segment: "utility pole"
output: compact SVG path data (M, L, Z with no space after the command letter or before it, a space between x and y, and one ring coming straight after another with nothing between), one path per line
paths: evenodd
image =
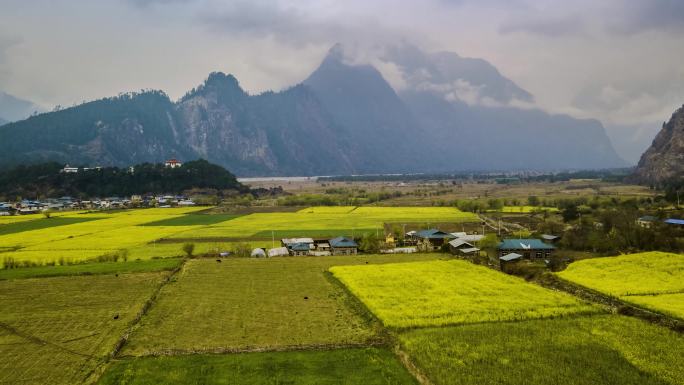
M275 248L274 231L272 229L272 248Z

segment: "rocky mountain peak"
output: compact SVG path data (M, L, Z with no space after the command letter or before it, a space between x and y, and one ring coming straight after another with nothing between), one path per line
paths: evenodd
M684 178L684 106L675 111L668 122L663 124L662 130L658 133L652 144L641 157L634 174L634 178L639 182L657 185Z

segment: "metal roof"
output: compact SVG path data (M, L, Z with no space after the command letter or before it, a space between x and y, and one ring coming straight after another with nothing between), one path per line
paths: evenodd
M301 243L306 243L310 244L315 242L312 238L285 238L281 240L282 243L286 245Z
M552 241L560 238L559 236L547 234L544 234L540 236L545 240L547 240Z
M468 246L472 248L473 246L473 245L461 239L455 239L449 242L450 247L451 246L457 248L464 245Z
M515 253L510 253L501 257L500 256L500 260L506 261L510 261L522 258L522 255Z
M647 222L653 222L658 220L658 218L654 216L648 215L644 216L641 217L637 219L640 221Z
M337 247L341 248L348 247L358 247L358 244L353 240L346 237L341 236L330 240L329 243L332 248L336 248Z
M684 219L666 219L664 222L668 224L684 225Z
M514 250L527 250L550 249L555 249L555 247L551 245L545 243L538 239L504 239L499 245L499 249Z
M417 232L416 235L421 238L434 239L441 239L450 238L448 239L454 238L454 236L448 233L446 233L437 229L430 229L426 230L422 230Z
M308 243L295 243L293 244L289 244L288 246L291 250L298 251L308 251L311 249L311 245Z
M472 248L468 248L460 249L460 252L467 254L468 254L479 251L481 249L473 247Z

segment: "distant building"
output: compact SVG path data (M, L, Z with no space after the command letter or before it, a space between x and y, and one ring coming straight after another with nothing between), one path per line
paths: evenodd
M479 253L480 249L473 246L472 244L461 239L454 239L448 243L450 250L452 254L463 255L476 255Z
M555 235L548 234L544 234L542 235L541 236L542 240L547 241L545 242L555 243L559 241L560 239L560 237Z
M67 164L61 171L63 173L78 173L79 169L78 167L71 167Z
M352 239L345 237L341 236L330 240L329 243L331 250L332 255L356 255L358 250L358 244Z
M182 162L174 158L172 158L170 159L165 161L165 167L172 168L178 168L182 166Z
M539 259L551 257L555 250L554 246L545 243L538 239L504 239L499 245L499 256L500 258L512 253L518 254L522 256L522 258L529 259Z
M658 221L658 218L654 216L647 215L639 218L636 221L638 225L644 228L649 228L651 227L653 223Z
M667 219L664 221L666 224L673 225L684 226L684 219L679 219L669 218L671 219Z
M309 255L309 253L312 249L311 245L307 243L294 243L296 244L291 244L286 248L289 249L290 254L294 256L304 256Z
M288 248L284 247L276 247L278 248L273 248L268 250L268 257L274 257L289 256L289 252Z

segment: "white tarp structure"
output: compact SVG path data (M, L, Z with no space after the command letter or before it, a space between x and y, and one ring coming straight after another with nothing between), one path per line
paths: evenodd
M272 257L289 256L289 250L285 247L276 247L278 248L273 248L268 250L268 257Z
M264 250L260 248L254 248L251 253L251 257L260 258L266 257L266 254Z

